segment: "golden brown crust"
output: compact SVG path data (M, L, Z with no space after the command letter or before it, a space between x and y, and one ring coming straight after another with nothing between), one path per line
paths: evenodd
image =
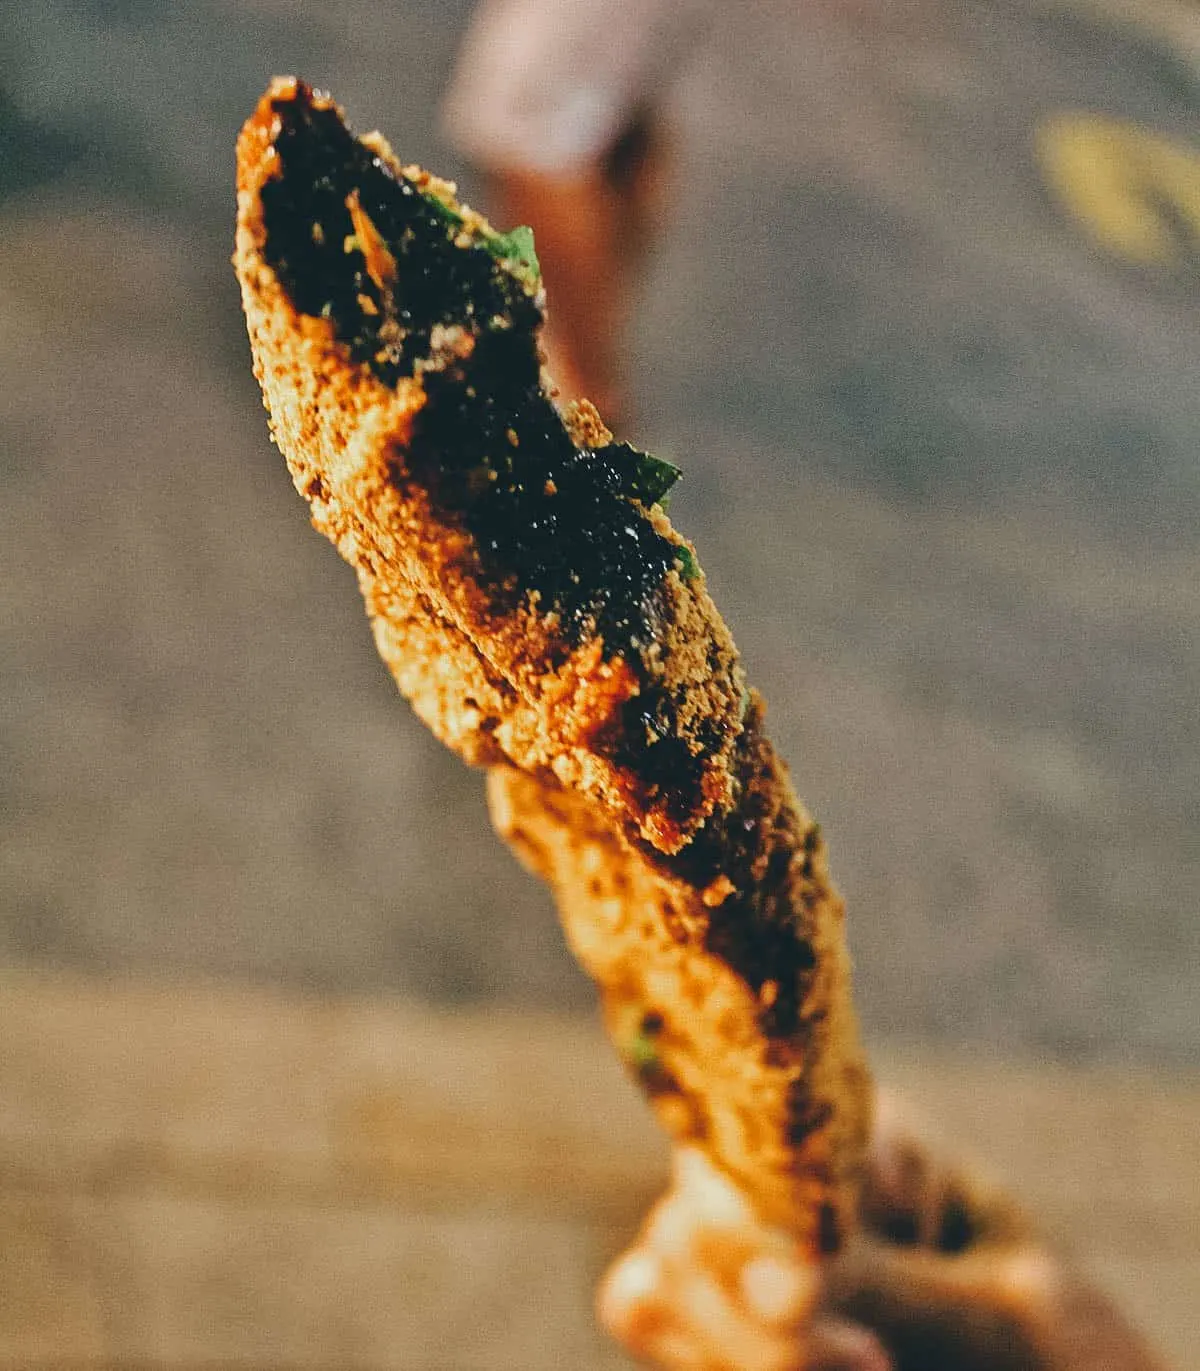
M609 1031L673 1138L699 1146L742 1187L766 1221L787 1228L818 1251L834 1249L852 1226L859 1169L868 1130L868 1085L850 998L842 903L829 881L819 831L795 799L783 768L761 732L758 706L750 712L741 758L741 798L732 824L746 837L742 850L727 836L713 846L710 861L688 852L667 860L622 835L597 808L578 795L503 766L489 773L489 800L495 827L528 866L552 886L571 948L601 989Z
M439 510L405 463L406 446L427 399L422 377L475 344L470 334L445 328L435 339L435 353L415 375L385 386L367 366L352 362L329 320L298 312L267 260L262 190L277 174L278 103L299 98L298 82L276 81L244 129L238 145L238 225L235 258L254 359L276 442L287 459L296 488L310 503L314 524L358 571L382 655L421 715L437 735L477 764L506 758L525 770L544 770L589 795L664 851L677 850L715 808L729 804L729 763L739 727L741 678L733 643L707 593L703 576L668 575L662 589L657 639L643 655L609 651L601 636L590 636L564 655L557 615L530 595L502 613L485 586L472 538ZM698 766L691 794L667 796L658 782L627 756L624 705L657 691L674 700L673 727ZM685 548L659 508L647 513L657 534ZM470 687L455 694L444 687L458 673ZM365 212L356 201L350 208L357 224Z
M745 691L737 654L691 553L657 504L627 499L613 528L674 554L638 606L650 626L609 642L592 619L569 634L559 609L523 583L520 565L498 583L468 522L454 516L414 455L435 392L466 388L463 367L495 341L534 346L511 320L439 322L428 331L428 349L404 374L387 374L349 346L330 317L300 309L272 263L264 201L281 177L280 123L294 108L342 128L336 107L291 80L274 82L239 139L237 266L254 358L275 439L317 526L356 570L380 653L425 723L469 762L489 768L497 829L554 888L572 946L601 986L610 1026L673 1134L700 1144L771 1220L786 1226L817 1250L831 1249L848 1226L866 1129L867 1084L850 1004L841 903L828 881L818 831L799 805L761 727L761 704ZM355 287L363 312L378 317L379 356L395 357L404 341L391 293L404 287L405 248L377 230L366 193L346 181L335 208L362 269ZM381 138L367 144L391 176L438 197L435 231L466 253L490 227L454 201L452 187L399 165ZM566 426L570 463L616 450L598 415L585 402L552 422ZM537 293L518 298L527 324L541 321ZM313 220L311 241L325 244L327 228ZM444 211L460 228L442 229Z

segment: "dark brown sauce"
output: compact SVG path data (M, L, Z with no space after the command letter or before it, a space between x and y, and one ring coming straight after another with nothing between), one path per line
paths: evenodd
M659 632L664 577L677 560L677 547L659 533L627 493L634 471L622 450L577 448L539 384L539 364L532 335L490 329L479 336L470 358L424 376L427 402L416 418L404 461L414 476L428 487L439 507L453 512L474 537L477 553L501 611L532 590L539 595L541 608L558 612L563 645L574 645L593 635L602 636L608 653L627 652L634 666Z
M485 246L456 247L458 228L451 213L355 138L334 108L314 104L311 91L300 85L294 99L277 99L272 106L280 121L274 143L281 171L262 187L266 239L264 255L301 313L327 318L355 361L367 364L385 385L412 374L415 361L430 353L430 335L435 325L457 323L470 328L501 315L516 332L532 332L539 321L538 307L515 277L501 270ZM384 292L369 272L363 250L346 244L356 234L347 201L352 191L401 266L385 305Z
M704 946L727 963L760 998L759 1024L766 1037L780 1041L807 1034L813 1025L801 1012L817 957L805 932L803 906L812 851L820 835L815 828L801 835L798 816L789 804L779 806L780 763L762 731L760 706L752 705L738 741L734 764L738 796L732 810L714 813L680 854L665 858L646 849L648 857L701 891L716 878L726 876L735 888L709 915ZM771 994L763 993L770 982Z
M334 109L315 106L310 91L300 86L294 99L277 99L279 175L263 186L266 258L300 312L327 318L353 358L388 386L415 373L415 364L429 356L435 326L460 326L474 339L470 355L423 374L427 397L403 460L407 471L427 488L439 512L472 535L486 592L500 614L535 592L540 611L557 611L566 647L599 634L609 655L626 654L636 669L658 630L664 577L687 553L655 530L638 498L647 494L646 472L655 462L624 443L597 449L577 448L541 386L536 336L541 310L518 277L499 263L484 243L455 243L462 229L454 214L354 138ZM364 253L346 242L355 232L347 202L352 193L398 263L395 281L386 293L369 273ZM664 735L675 731L672 717L665 717Z

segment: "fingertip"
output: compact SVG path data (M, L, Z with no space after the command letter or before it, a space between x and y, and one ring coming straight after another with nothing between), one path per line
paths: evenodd
M741 1294L750 1311L758 1318L769 1324L780 1326L799 1323L811 1307L814 1294L814 1279L812 1273L798 1262L785 1262L768 1254L750 1259L742 1269L740 1276Z
M813 1324L809 1339L807 1371L896 1371L894 1362L883 1345L872 1331L863 1326L839 1319L822 1319Z
M661 1263L651 1253L636 1250L617 1260L606 1274L597 1292L596 1305L598 1318L609 1333L620 1341L627 1341L637 1321L638 1312L658 1293L662 1280Z

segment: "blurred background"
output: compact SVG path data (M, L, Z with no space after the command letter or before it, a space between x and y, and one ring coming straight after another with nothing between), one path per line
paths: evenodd
M622 1366L590 1326L588 1283L651 1189L662 1157L591 1026L592 992L564 950L548 899L489 834L480 783L417 724L376 659L352 576L307 520L266 432L231 273L233 140L270 75L293 71L334 92L358 129L383 128L401 156L458 179L464 196L483 205L482 187L440 138L435 110L471 7L467 0L192 0L0 0L0 635L0 1225L0 1366ZM848 906L861 1015L880 1060L1045 1207L1165 1347L1191 1346L1200 1291L1200 918L1200 18L1166 0L748 0L724 8L665 96L680 150L676 198L630 337L634 439L685 468L671 517L695 542L803 797L822 822Z

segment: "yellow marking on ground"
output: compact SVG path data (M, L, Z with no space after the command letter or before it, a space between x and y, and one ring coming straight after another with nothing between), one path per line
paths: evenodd
M1145 266L1177 266L1200 255L1200 148L1177 142L1135 125L1100 116L1073 112L1046 119L1035 132L1035 148L1044 179L1069 214L1101 248L1132 263Z

